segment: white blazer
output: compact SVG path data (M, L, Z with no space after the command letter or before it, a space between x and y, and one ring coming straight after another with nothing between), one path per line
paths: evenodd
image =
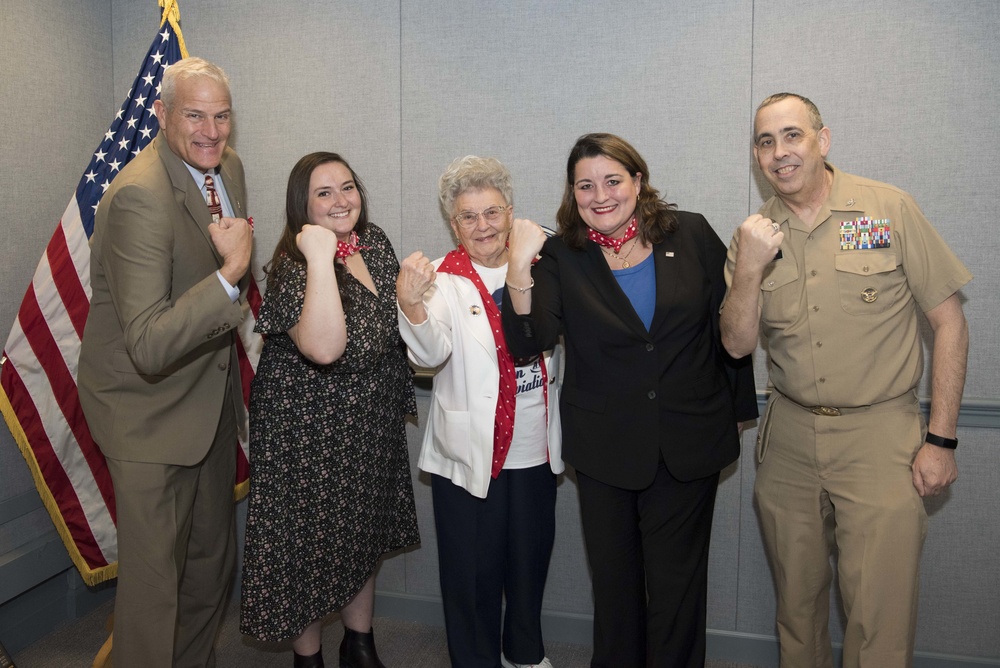
M418 366L437 369L433 381L431 404L418 463L420 470L446 477L478 498L486 498L491 478L494 420L499 391L499 372L493 335L480 293L470 279L451 274L438 273L434 286L423 295L428 317L422 324L412 324L397 306L400 332L409 349L409 359ZM548 382L548 452L550 468L557 474L565 470L561 455L561 425L559 417L559 401L561 381L561 345L544 353ZM442 257L433 263L436 270L442 261Z

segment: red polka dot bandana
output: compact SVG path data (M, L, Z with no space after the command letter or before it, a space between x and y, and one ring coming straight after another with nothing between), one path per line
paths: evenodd
M337 245L336 258L341 259L346 259L361 250L369 250L371 247L358 244L358 236L356 232L352 231L349 240L345 242L338 240Z
M496 409L494 427L493 459L491 475L495 479L502 469L512 441L517 387L515 365L506 343L502 330L500 311L472 264L465 248L461 246L446 255L437 271L462 276L473 282L480 294L494 338L500 375L498 399Z
M618 254L625 243L635 237L637 233L637 223L634 215L627 227L623 236L619 239L615 239L605 235L591 228L588 228L588 238L593 241L604 247L613 248L615 254Z

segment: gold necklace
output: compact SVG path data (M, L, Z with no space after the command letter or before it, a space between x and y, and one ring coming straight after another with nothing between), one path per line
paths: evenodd
M633 243L629 250L624 257L621 257L608 251L604 246L600 246L601 249L607 257L619 260L622 264L622 269L630 268L631 265L627 259L634 249L638 244L638 237L633 238L637 243Z

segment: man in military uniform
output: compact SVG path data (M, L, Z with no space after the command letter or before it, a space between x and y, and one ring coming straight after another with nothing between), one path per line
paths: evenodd
M726 274L729 289L721 316L722 343L734 358L754 351L762 331L769 351L771 395L758 434L758 469L755 490L764 537L777 585L777 620L782 666L833 667L829 629L830 554L834 541L839 552L840 587L847 617L843 666L905 667L912 663L919 581L919 559L928 520L920 497L938 495L957 479L955 456L957 420L966 373L968 330L957 291L972 278L907 193L891 186L841 172L825 161L832 137L813 102L799 95L783 93L766 98L756 110L753 155L776 194L736 229L729 251ZM925 425L916 396L923 369L917 309L922 310L934 333L929 424Z

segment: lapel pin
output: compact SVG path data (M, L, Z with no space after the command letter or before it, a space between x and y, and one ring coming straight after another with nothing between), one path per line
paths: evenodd
M480 314L481 310L479 306L477 305L471 305L469 308L471 315L476 316Z
M674 252L672 251L666 251L665 253L665 257L671 258L674 257Z

